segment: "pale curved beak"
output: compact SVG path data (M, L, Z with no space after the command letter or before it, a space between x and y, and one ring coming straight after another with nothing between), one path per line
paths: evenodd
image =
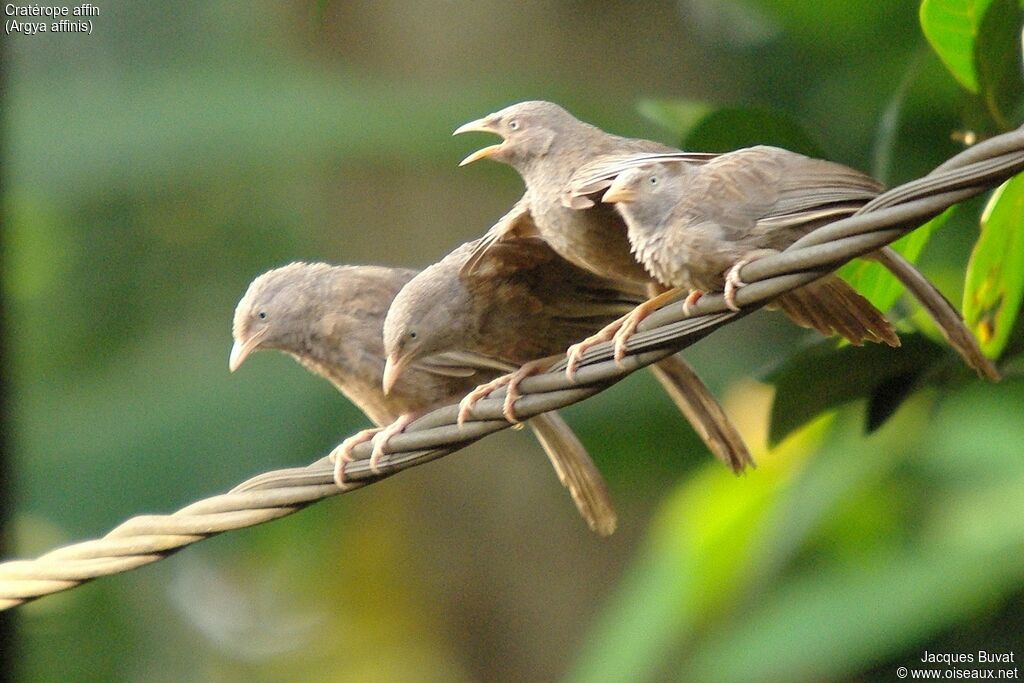
M602 202L607 203L628 203L636 200L636 192L625 180L624 176L618 176L614 181L602 197Z
M241 340L236 340L233 345L229 357L229 372L235 372L251 353L257 349L263 335L264 330L243 341Z
M408 359L396 357L394 353L387 357L385 364L382 382L382 387L385 395L389 394L408 363Z
M463 124L453 131L453 136L469 132L479 132L497 134L492 123L489 120L490 117L488 116Z
M453 132L453 136L471 132L480 132L501 135L495 128L489 116L466 123L459 127ZM464 166L478 160L490 157L502 149L502 143L488 146L477 151L471 154L461 161L459 167Z
M461 167L482 159L490 157L500 151L503 147L503 143L498 143L500 144L491 145L481 149L471 154L462 160L458 165Z

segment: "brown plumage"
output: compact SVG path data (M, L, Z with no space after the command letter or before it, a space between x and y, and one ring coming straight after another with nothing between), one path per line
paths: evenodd
M632 168L619 174L603 200L614 203L625 221L635 255L660 282L692 292L687 301L694 301L703 291L726 291L727 299L734 307L731 276L741 265L784 248L819 224L855 210L857 205L878 192L876 182L843 166L790 153L776 154L774 148L757 147L732 155L724 155L701 165L679 162L665 162ZM855 344L878 340L897 347L899 340L888 321L866 300L836 276L829 276L783 296L773 302L799 324L816 329L824 335L839 334ZM637 309L617 333L616 340L620 355L631 330L653 307L649 304Z
M445 372L409 368L386 395L381 388L386 365L382 335L384 319L394 297L417 273L411 270L366 266L332 266L320 263L296 263L264 273L252 283L236 308L233 327L234 344L228 365L233 372L254 350L275 349L288 353L309 370L329 380L378 426L346 441L348 447L371 437L382 427L454 402L480 383L500 375L502 370L449 364ZM604 536L613 533L617 521L602 478L577 438L554 411L530 420L530 425L548 455L560 479L568 486L589 527ZM334 452L338 468L336 477L343 486L344 446Z
M698 168L724 155L682 152L654 142L611 135L578 120L556 104L545 102L523 102L462 126L455 133L475 131L495 133L504 140L469 156L464 163L487 157L510 164L521 174L527 189L522 199L481 241L478 253L505 238L532 233L541 236L563 257L595 273L623 281L648 282L651 277L630 254L621 219L590 196L608 186L619 173L645 163L668 159ZM810 182L806 188L793 183L788 208L800 214L807 229L850 213L880 192L879 183L855 170L779 150L774 151L808 161L808 166L796 169L799 182ZM882 249L875 255L915 296L936 321L948 341L978 373L996 379L999 373L984 356L954 307L913 266L891 249ZM850 312L843 311L839 301L829 299L831 290L842 289L844 301L857 301L843 286L832 281L822 292L813 286L798 296L825 297L825 305L815 307L810 316L797 314L807 306L781 306L801 325L839 332L848 327ZM766 168L749 170L737 162L729 168L735 179L728 184L756 205L769 190L754 186L763 181ZM866 324L879 320L882 315L859 306L852 314ZM840 183L835 188L823 183L809 169L820 164L827 177ZM865 337L892 341L891 330L887 323ZM828 205L833 212L824 211L811 219L812 206ZM728 190L718 193L718 201L731 202ZM479 258L477 253L466 262L470 271ZM766 180L771 183L780 181L769 172ZM692 195L702 202L699 192Z
M502 143L484 148L465 159L463 165L485 157L510 164L522 177L527 188L523 198L479 243L478 252L484 251L503 239L514 236L527 236L535 230L564 259L601 276L632 283L648 283L652 278L632 256L622 222L611 207L599 204L586 211L578 211L562 204L563 191L568 181L581 167L598 159L641 153L679 152L656 142L614 136L578 120L560 106L548 102L534 101L516 104L458 128L456 134L468 132L489 132L503 137ZM475 266L476 256L467 261L470 268ZM533 220L520 221L527 213Z
M510 164L521 174L527 189L521 201L484 236L475 254L468 259L467 271L475 268L481 253L504 239L527 234L538 234L561 256L594 273L620 281L672 285L642 257L634 257L623 219L606 204L595 203L582 194L565 192L575 178L592 176L595 169L613 168L619 172L644 160L666 157L681 161L678 165L698 169L711 162L715 155L685 153L651 141L614 136L580 121L559 106L548 102L523 102L457 129L456 133L472 131L492 132L505 138L501 144L487 147L465 159L464 163L487 157ZM865 299L851 295L843 298L862 305L849 315L833 301L813 309L814 316L798 315L807 310L793 306L784 307L800 325L814 326L826 334L852 329L848 322L854 318L871 327L850 336L853 342L884 339L892 344L896 338L889 324ZM646 305L634 315L572 347L567 372L571 377L584 349L617 333L616 358L624 356L625 342L638 321L671 295L666 294ZM760 179L753 173L742 179L756 194ZM877 195L877 184L870 180L870 186L862 194ZM839 284L820 289L824 297ZM814 287L801 295L806 299ZM840 319L831 319L836 312Z
M724 154L702 164L664 158L618 171L603 170L614 179L603 200L614 203L627 224L630 242L638 259L661 282L696 292L725 290L728 301L734 301L740 265L782 250L819 226L852 214L882 191L875 179L842 165L767 146L758 146ZM796 322L826 334L837 333L853 342L878 341L897 346L896 335L882 315L843 281L832 274L779 298L774 303ZM894 273L918 297L940 325L950 343L979 374L995 379L999 376L950 303L912 265L888 247L872 255Z
M399 368L454 351L487 367L513 369L529 361L557 354L570 344L626 312L644 299L642 286L630 292L612 282L577 268L560 258L542 239L526 238L496 244L470 275L460 276L460 270L478 242L465 243L438 262L426 268L398 293L384 324L384 345L393 367Z
M530 373L546 368L571 344L633 309L646 298L643 285L623 285L580 269L560 258L545 241L537 238L521 238L497 242L484 252L477 251L478 242L466 243L410 281L396 297L383 327L388 364L384 382L392 382L409 368L440 371L453 361L467 367L522 369L482 387L462 403L462 417L468 413L476 399L507 383L506 416L512 421L517 382ZM737 472L754 463L749 452L717 402L692 370L680 358L671 357L651 368L715 455ZM466 272L465 263L475 254L482 254L473 272Z

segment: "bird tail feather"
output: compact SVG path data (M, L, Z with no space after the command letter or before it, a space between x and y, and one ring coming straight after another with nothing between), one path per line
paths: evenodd
M757 467L755 462L742 438L718 402L694 371L683 359L677 356L670 356L649 367L651 371L680 411L687 419L714 456L732 469L737 474L743 472L746 467Z
M1000 374L990 359L983 355L976 338L966 326L960 315L954 307L920 271L904 257L893 249L886 247L871 255L893 274L921 304L933 319L947 341L961 356L967 365L976 371L978 375L996 381L1000 379Z
M566 422L554 411L535 416L527 422L547 454L560 481L568 490L577 508L591 530L603 536L609 536L616 530L617 517L604 479L582 444Z
M816 330L826 336L837 334L858 346L866 342L881 342L893 347L900 346L899 338L891 324L880 311L838 276L830 275L788 293L773 301L773 307L779 308L797 325Z

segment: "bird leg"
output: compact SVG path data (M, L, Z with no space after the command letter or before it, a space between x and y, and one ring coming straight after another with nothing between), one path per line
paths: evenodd
M735 299L738 290L747 284L740 279L739 272L744 266L760 258L779 253L776 249L760 249L749 253L742 259L734 264L728 271L726 275L724 289L724 297L727 307L732 310L738 312L740 308Z
M545 358L527 362L515 371L497 378L476 388L461 401L459 407L458 424L462 425L470 416L470 412L478 401L498 389L507 385L507 389L503 405L503 415L508 422L515 425L521 423L514 413L514 403L521 395L518 391L518 386L522 380L545 370L551 363L553 359Z
M511 423L516 424L520 422L514 413L514 404L521 395L517 389L523 379L541 372L551 365L551 359L538 359L527 363L508 376L508 386L503 406L503 416Z
M374 427L361 430L354 435L347 438L328 455L329 461L335 463L334 477L336 485L340 488L347 488L344 470L347 463L353 461L352 450L359 444L370 440L384 428Z
M629 313L611 323L593 335L569 347L567 351L567 363L565 371L567 379L571 382L575 382L575 373L584 353L593 346L613 339L618 331L626 321Z
M384 449L387 445L388 441L394 436L404 431L404 429L418 417L417 413L410 412L402 415L390 425L379 431L372 439L373 447L369 461L371 471L375 474L380 474L379 466L380 460L384 454Z
M672 288L658 295L639 305L635 309L625 316L613 338L615 343L614 350L614 357L616 364L620 364L626 353L626 344L635 331L637 326L647 317L656 310L675 298L681 291L677 288ZM684 312L687 306L684 302Z
M735 300L736 293L738 289L746 285L739 277L739 271L742 267L751 262L750 259L743 259L730 268L727 274L724 287L724 297L727 307L733 311L739 311L740 309Z
M683 311L686 316L692 315L692 308L704 294L703 290L696 289L692 289L686 298L683 303Z
M678 296L680 290L676 288L671 288L641 304L628 314L614 321L598 332L580 342L569 347L567 354L566 376L570 381L574 381L574 375L584 353L594 345L607 341L615 340L615 363L620 363L626 352L626 343L635 331L638 324L653 312Z

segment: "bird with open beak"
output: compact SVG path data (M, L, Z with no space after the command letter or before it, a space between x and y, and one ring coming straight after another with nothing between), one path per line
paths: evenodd
M596 158L638 153L679 153L675 149L650 141L618 137L578 120L560 106L543 100L516 104L457 128L454 133L484 132L501 136L502 142L484 148L466 157L462 165L482 159L490 159L511 165L523 178L527 191L513 210L485 235L467 264L468 269L474 268L480 254L500 240L518 236L540 235L563 259L603 277L630 283L649 283L653 279L632 256L622 221L611 207L599 204L586 211L579 211L562 204L563 191L567 182L580 167Z
M290 355L310 371L327 379L378 426L353 435L332 452L336 483L344 488L344 467L354 446L373 438L378 460L388 437L386 426L392 427L395 434L415 416L456 401L478 384L502 374L500 370L463 366L453 362L424 369L385 362L382 330L389 307L401 288L417 274L412 270L367 266L333 266L321 263L294 263L257 276L236 307L232 331L234 340L228 367L233 372L256 350L277 349ZM616 516L604 480L576 436L556 412L534 417L529 423L588 526L601 535L610 535L616 527Z
M684 152L651 141L614 136L577 119L556 104L535 101L519 103L460 127L454 133L485 132L500 135L504 140L469 156L462 163L488 158L507 163L521 174L527 189L522 199L481 241L477 251L485 251L497 242L528 231L530 226L563 257L602 276L649 283L654 297L644 309L650 311L672 299L671 284L649 270L649 260L633 258L624 220L605 202L595 202L594 194L607 189L618 174L646 163L680 163L698 168L711 163L721 184L707 198L691 186L679 200L696 205L713 202L705 211L714 215L732 200L730 193L739 192L746 211L756 211L759 202L779 191L778 165L796 172L786 186L786 203L775 207L777 213L788 206L798 213L804 232L851 213L878 195L882 188L876 180L847 167L775 148L767 148L772 158L751 169L746 164L759 153L747 157L744 149L724 155ZM931 315L953 348L981 375L996 379L999 374L983 354L957 311L912 264L891 248L883 248L872 256L895 275ZM842 333L851 316L845 304L862 305L833 281L824 301L817 298L813 312L783 305L783 309L797 324ZM566 374L571 377L586 347L614 338L623 327L604 330L570 349ZM628 333L616 337L616 356L622 358ZM883 327L876 327L869 336L893 340ZM816 177L809 169L827 166L824 178ZM740 283L734 275L729 283L731 295ZM466 263L471 270L481 256L474 254ZM629 326L638 321L634 316L625 321ZM522 220L527 213L533 220Z

